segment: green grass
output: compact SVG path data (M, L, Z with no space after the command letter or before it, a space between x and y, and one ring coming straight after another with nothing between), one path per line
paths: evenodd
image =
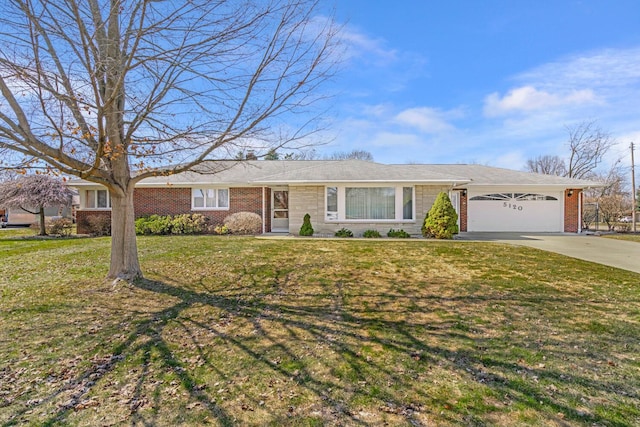
M618 426L637 425L640 375L640 275L522 247L474 242L331 240L268 240L223 236L139 237L140 258L147 279L133 285L113 285L102 280L108 269L109 239L27 240L4 229L0 235L0 425L270 425L275 426L366 425L597 425Z

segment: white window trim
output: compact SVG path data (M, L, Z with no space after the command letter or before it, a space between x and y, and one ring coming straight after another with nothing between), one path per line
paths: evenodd
M84 210L107 211L111 210L112 208L110 192L105 188L95 188L93 189L86 189L85 191ZM97 199L98 191L107 191L107 207L97 207ZM88 207L89 203L89 197L93 198L94 207Z
M191 190L191 210L196 211L228 211L230 208L230 189L227 187L192 187ZM200 207L196 207L194 203L194 192L197 190L204 190L202 191L211 190L216 190L216 207L206 207L208 206ZM217 206L219 202L219 197L217 192L221 190L227 190L227 207L221 207ZM206 206L206 200L205 203Z
M382 185L350 184L348 185L329 185L325 186L324 204L325 218L325 223L407 223L411 224L416 222L416 199L415 186L409 185ZM392 187L395 189L395 219L346 219L346 188L354 188L358 187L363 188L369 188ZM412 188L412 215L413 219L403 219L403 189L407 187ZM335 212L331 212L327 210L327 202L328 188L337 188L337 217ZM335 218L330 218L331 215Z

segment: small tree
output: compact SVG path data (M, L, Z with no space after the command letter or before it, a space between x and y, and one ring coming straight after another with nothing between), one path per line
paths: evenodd
M299 234L301 236L312 236L314 232L314 230L311 224L310 218L310 214L306 213L303 219L303 223L300 229Z
M72 198L72 193L62 181L47 175L30 175L0 184L0 204L6 207L13 208L18 208L35 215L39 215L39 235L47 235L45 223L45 217L44 210L46 207L61 206L70 206Z
M433 205L425 218L423 230L424 237L433 237L439 239L452 239L454 234L458 234L458 226L457 224L458 216L448 196L445 192L440 192L437 197Z

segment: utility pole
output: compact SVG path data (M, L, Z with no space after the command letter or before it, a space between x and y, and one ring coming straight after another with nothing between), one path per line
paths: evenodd
M633 232L636 233L636 216L637 204L636 195L637 191L635 183L635 175L634 152L634 144L632 141L630 145L631 153L631 172L632 194L632 216Z

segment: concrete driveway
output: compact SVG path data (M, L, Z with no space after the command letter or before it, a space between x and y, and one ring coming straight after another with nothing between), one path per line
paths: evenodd
M609 266L640 273L640 243L606 238L592 235L583 235L556 233L492 233L468 232L458 234L458 240L488 241L531 247Z

